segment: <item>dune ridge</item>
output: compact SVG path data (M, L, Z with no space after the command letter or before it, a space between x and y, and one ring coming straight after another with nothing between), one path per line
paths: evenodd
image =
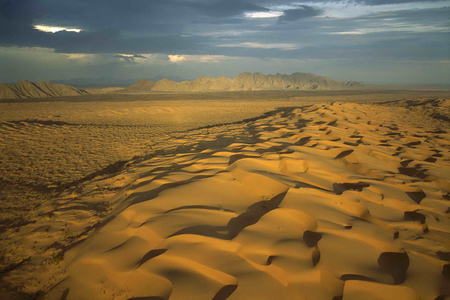
M104 176L63 194L55 201L49 202L38 210L34 224L23 226L15 243L21 242L16 251L34 247L58 263L46 263L37 275L27 263L6 278L14 283L29 275L24 291L46 290L45 299L351 299L444 299L449 293L450 213L450 134L442 130L414 127L398 119L392 109L373 105L335 103L313 105L285 111L245 124L247 134L232 138L235 129L229 128L214 135L199 130L194 136L196 143L190 146L131 162L119 174Z
M16 99L39 98L55 97L72 96L80 96L89 94L87 91L63 84L56 84L48 82L40 82L34 83L26 80L22 80L13 85L7 84L0 84L0 99Z
M274 75L266 75L259 73L254 73L244 72L232 78L221 76L217 78L206 77L202 76L194 80L188 81L176 82L165 78L158 81L156 83L148 80L141 80L133 84L118 92L141 92L145 91L160 92L196 92L219 91L242 91L265 90L316 90L339 89L363 87L362 83L351 81L340 81L310 73L304 73L298 72L290 75L278 73Z

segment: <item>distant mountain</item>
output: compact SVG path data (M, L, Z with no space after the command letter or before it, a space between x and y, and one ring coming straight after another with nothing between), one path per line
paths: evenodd
M62 84L56 84L48 82L39 82L35 83L24 80L22 80L13 85L7 84L0 84L0 99L15 99L38 98L52 97L73 96L77 96L88 95L89 93L83 90L70 86Z
M138 81L121 90L117 91L119 93L125 93L129 92L131 93L146 92L152 90L155 84L155 82L150 80L142 79L143 80L138 80Z
M136 81L131 80L125 80L110 78L71 78L73 79L63 80L51 80L50 82L58 84L64 84L76 87L99 87L120 86L125 86L130 84Z
M91 87L124 87L134 83L139 79L119 79L107 77L102 77L100 78L76 78L65 80L52 80L49 82L60 84L64 84L73 86L78 87L82 87L86 88ZM167 78L173 81L178 82L186 80L186 79L179 77L175 76L171 76L165 77L159 75L151 78L146 78L145 80L153 81L155 82L160 80L164 78Z
M168 79L172 81L179 82L186 81L186 79L178 76L163 76L159 75L151 78L147 78L147 80L156 82L162 79Z
M308 73L302 73L298 72L290 75L285 74L267 75L259 73L250 73L246 72L240 74L233 78L229 78L222 76L217 78L201 77L191 81L175 82L168 79L162 79L154 83L148 83L141 80L119 92L141 92L145 91L150 92L196 92L219 91L241 91L264 90L306 90L343 89L359 87L363 87L362 83L351 81L340 81Z

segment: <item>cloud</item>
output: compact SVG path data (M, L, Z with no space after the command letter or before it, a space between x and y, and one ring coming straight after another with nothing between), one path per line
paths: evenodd
M270 10L266 8L252 3L239 0L217 0L213 1L208 1L204 3L193 3L192 7L199 9L199 11L209 16L224 18L225 17L231 17L240 15L246 12L266 12Z
M222 58L223 60L224 56L214 55L208 55L206 56L200 56L199 58L199 62L206 63L219 63Z
M55 32L64 31L77 32L77 33L81 31L81 29L71 28L58 27L54 27L42 25L34 25L33 27L38 30L46 32L50 32L55 33Z
M26 24L30 23L32 20L38 17L42 17L44 15L44 11L39 1L29 0L0 0L0 13L1 19L11 21L16 21L17 23Z
M375 5L398 4L410 3L419 2L435 2L439 0L351 0L350 1L346 0L307 0L303 1L287 0L250 0L249 2L257 3L260 5L280 5L278 6L287 5L295 5L299 3L310 3L308 4L315 3L335 3L352 4L356 3L361 4ZM441 2L446 0L440 0Z
M15 34L6 33L4 28L0 27L0 46L39 47L52 48L59 53L120 53L124 54L143 53L171 53L183 51L187 51L191 52L205 48L205 43L212 38L206 37L177 34L175 33L168 35L160 35L131 36L121 31L108 29L88 32L84 31L79 33L63 31L52 33L44 32L34 29L19 29L12 31Z
M337 18L311 18L329 11L330 7L348 11L355 9L355 6L344 6L344 2L308 1L311 5L293 5L293 1L219 0L214 1L204 0L181 1L175 0L133 0L133 6L121 0L110 0L106 9L103 0L86 1L82 0L61 1L49 0L0 0L0 14L8 17L0 18L0 45L7 46L54 48L57 53L107 53L111 54L158 53L166 55L175 55L181 53L188 55L249 55L243 48L219 47L223 45L242 45L249 42L261 45L289 45L296 44L300 41L318 45L326 44L323 34L330 36L330 32L352 33L357 32L367 33L376 31L360 28L373 26L393 30L401 27L393 21L386 21L384 15L375 15L365 19L347 18L344 22ZM436 10L442 14L437 20L434 13L426 13L420 8L413 17L397 14L391 17L403 21L402 28L418 28L418 24L430 31L434 30L436 22L444 22L445 17L441 9ZM32 28L37 24L53 27L82 29L79 33L63 31L53 33L43 32ZM277 50L285 47L271 47L272 51L263 54L272 57L285 55ZM370 0L357 1L360 12L367 6L360 5ZM334 30L324 30L324 26L336 25ZM299 20L304 20L299 28ZM283 26L274 26L282 22ZM278 23L274 19L278 15Z
M126 62L129 63L134 63L134 58L132 56L118 55L114 55L113 57L117 58L122 59Z
M264 19L275 18L279 17L283 15L283 12L279 11L268 11L266 12L255 12L245 13L245 17L252 19Z
M285 10L282 16L280 16L278 20L279 22L280 23L296 21L302 19L317 16L323 13L322 9L320 9L305 5L299 5L299 8Z
M418 2L433 2L437 0L360 0L357 2L363 3L369 5L378 5L397 4L411 3Z
M346 32L331 32L328 34L335 35L358 35L367 34L361 31L348 31Z
M222 55L183 55L183 56L188 63L192 66L192 64L203 63L220 63L225 60L229 61L235 59L234 57L230 57Z
M187 60L186 59L186 57L178 55L168 55L169 59L169 61L175 63L179 62Z
M16 49L30 47L27 53L31 53L40 47L52 52L59 62L67 59L75 68L102 63L112 70L116 68L128 73L132 69L142 68L143 74L157 65L168 74L173 70L188 68L210 72L205 62L216 62L217 72L224 69L231 70L223 61L222 57L251 58L255 61L275 59L303 59L332 60L338 58L393 60L450 60L448 15L450 14L449 1L381 0L355 0L351 1L315 0L300 1L284 0L144 0L125 1L121 0L74 0L68 1L46 0L0 0L0 52L9 47ZM35 30L36 25L60 28L81 29L79 33L62 30L53 33ZM52 69L66 69L68 64L60 63ZM52 57L47 51L45 57ZM75 62L83 60L85 64Z
M146 59L146 57L142 55L138 54L130 55L122 54L119 54L112 56L116 58L123 59L125 62L130 63L135 63L135 58L139 58Z
M295 44L286 44L266 43L260 43L245 42L241 43L233 44L228 44L216 45L216 47L233 47L252 48L273 49L282 49L287 50L300 49L299 45Z

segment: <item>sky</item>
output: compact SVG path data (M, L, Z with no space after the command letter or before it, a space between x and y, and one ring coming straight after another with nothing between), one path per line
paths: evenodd
M139 79L157 76L176 76L191 80L201 76L217 77L221 75L233 77L243 72L259 72L266 74L308 72L341 80L359 81L365 83L410 84L450 84L450 0L362 0L344 1L312 0L300 1L278 0L71 0L0 0L0 82L12 83L19 80L42 81L77 78L90 78Z

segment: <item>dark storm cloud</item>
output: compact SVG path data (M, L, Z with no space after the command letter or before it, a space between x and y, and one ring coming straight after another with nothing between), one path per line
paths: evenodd
M436 2L436 0L354 0L355 3L371 5L377 5L396 4L401 4L419 2ZM324 0L324 1L317 0L313 2L341 2L339 1L328 1Z
M131 1L115 0L97 0L93 1L79 0L64 1L48 0L38 0L46 10L47 14L43 20L51 25L68 26L76 26L88 30L94 30L100 28L112 28L137 32L167 32L180 31L185 24L194 23L203 23L216 22L220 19L225 22L229 22L229 18L239 16L248 11L264 11L268 9L255 4L241 0L195 0L191 1L181 0L135 0Z
M332 45L317 47L308 47L286 55L299 57L321 59L366 59L391 60L444 60L448 59L448 46L445 47L446 42L442 41L450 38L449 33L437 34L432 37L427 38L426 34L416 35L412 35L407 38L399 39L373 40L350 47L346 45ZM430 43L437 47L429 47Z
M142 55L138 54L135 54L131 56L127 55L114 55L113 57L117 58L122 59L126 62L129 63L135 63L135 58L139 58L146 59L146 57Z
M450 12L450 8L407 10L387 13L383 12L355 18L310 18L297 22L287 22L280 26L267 26L264 31L257 31L241 36L233 37L232 48L219 50L223 55L251 56L265 58L330 59L346 58L350 59L411 60L448 60L450 55L448 16ZM265 44L274 45L272 49L251 48L245 43L251 41L256 44ZM294 44L292 48L287 47L283 48L283 44ZM297 49L292 49L295 44L299 45Z
M281 23L295 21L310 17L318 16L319 15L323 13L322 9L320 9L305 5L299 5L299 8L286 10L284 11L282 16L279 17L278 21Z
M179 29L181 24L191 15L191 11L185 5L169 0L151 0L153 1L141 0L126 1L120 0L97 0L93 1L79 0L64 1L48 0L38 0L47 13L45 17L34 21L41 22L47 25L72 27L81 28L88 31L94 31L100 29L115 29L136 32L169 32Z
M133 37L121 36L121 34L108 31L98 31L100 32L88 33L70 34L72 37L68 38L69 34L65 34L61 34L61 40L53 39L50 40L51 48L55 48L56 52L67 53L121 53L130 54L138 52L145 53L157 53L176 54L180 52L194 52L201 49L209 39L204 37L188 36L183 36L176 34L165 36L156 36L137 38Z
M16 31L20 31L26 28L29 28L32 23L35 19L39 18L45 15L45 11L42 7L39 2L31 0L0 0L0 39L5 35L13 35Z
M0 46L8 46L12 45L22 47L35 47L52 48L59 53L119 53L132 54L137 52L144 53L158 53L175 54L181 51L186 52L193 52L204 47L209 38L205 37L191 36L185 36L178 34L149 36L143 37L130 37L123 35L117 30L100 30L93 32L82 32L78 33L63 31L52 33L42 32L36 29L24 28L16 31L13 35L6 34L0 29L1 36L0 41Z
M424 23L433 24L445 22L448 24L450 21L449 17L450 13L450 7L441 7L443 8L427 9L420 9L402 10L394 12L387 12L374 14L363 17L357 18L360 20L369 20L391 18L400 21L404 21L409 22L412 24L420 24Z
M337 0L307 0L303 1L283 0L249 0L249 2L256 3L260 5L295 5L299 3L309 3L307 4L316 3L330 3L347 2L349 1ZM360 4L373 5L399 4L419 2L436 2L436 0L353 0L352 2Z
M117 55L112 56L116 58L122 59L126 62L130 63L134 63L134 58L132 56L130 57L131 56Z
M71 1L67 2L47 0L36 1L30 0L0 0L0 46L38 47L53 48L55 52L68 53L125 53L130 54L137 53L159 53L163 52L170 53L183 50L191 51L202 46L205 38L186 35L176 28L171 27L169 32L157 27L167 27L160 25L150 26L151 30L144 35L130 37L127 31L139 33L140 29L148 23L148 16L136 14L132 15L139 10L143 11L155 9L148 3L170 3L170 1L133 1L133 6L127 1ZM82 26L87 24L89 29L79 33L63 31L52 33L44 32L34 29L33 24L41 24L53 26L62 26L86 29ZM55 21L63 16L67 17L65 21L60 23ZM126 30L121 29L120 24L125 24ZM92 17L90 13L99 13ZM134 23L126 21L133 19ZM133 24L134 28L129 27Z
M32 21L35 17L44 14L41 6L38 2L31 0L0 0L0 16L2 20L7 20L12 21L16 20L20 23L26 22L25 23Z
M271 49L242 47L236 46L233 50L237 56L246 57L271 58L300 59L373 59L381 61L392 60L449 60L449 52L448 41L450 38L450 33L422 33L418 34L410 33L404 33L400 38L397 34L389 33L368 34L362 39L358 36L351 36L331 35L327 37L328 41L320 45L311 46L307 46L297 49ZM217 54L229 55L230 54L227 50L218 49Z
M437 0L359 0L358 3L361 3L369 5L378 5L397 4L411 3L418 2L434 2Z
M0 0L0 46L39 47L51 48L60 53L121 53L131 55L139 53L188 54L293 58L325 58L351 56L363 57L382 53L387 57L419 57L421 53L430 57L441 59L447 57L444 52L448 49L448 37L444 35L434 38L426 32L412 34L416 40L406 43L403 38L411 33L373 33L361 35L337 35L341 32L348 32L385 26L387 28L397 21L408 24L413 32L416 26L448 26L449 8L411 10L374 14L364 17L339 19L327 18L314 18L324 12L310 3L322 3L331 1L308 1L309 5L298 5L284 11L282 16L277 19L263 20L250 20L243 17L244 12L266 12L271 5L280 4L292 4L294 1L219 0L215 1L203 0L135 0L131 1L115 0L74 0L70 1L50 0ZM62 31L55 33L42 32L33 28L35 24L83 29L80 33ZM356 2L370 5L413 2L400 0L362 0ZM263 44L299 44L299 49L292 50L274 46L265 49ZM239 47L247 42L262 44L260 48ZM118 55L117 59L133 62L136 57ZM397 39L402 41L398 43L382 43L386 39ZM218 47L224 44L236 45L232 47ZM379 49L376 54L370 49ZM428 49L422 45L429 43ZM221 32L230 31L229 35Z
M205 47L204 43L207 38L191 36L185 33L185 27L190 24L224 24L239 25L243 21L233 16L240 16L247 11L267 11L267 9L252 3L239 0L197 1L163 0L135 0L131 1L115 0L98 0L94 1L80 0L65 1L53 0L0 0L2 16L0 23L0 45L9 46L31 47L33 46L54 48L56 52L74 53L78 52L87 53L137 53L189 51ZM33 29L36 24L83 29L81 33L68 32L46 33Z
M191 3L192 7L200 9L199 11L213 17L221 17L219 18L237 16L243 13L248 11L259 12L264 11L268 11L269 9L262 7L258 5L243 1L239 0L217 0L210 2L210 1L203 3Z

